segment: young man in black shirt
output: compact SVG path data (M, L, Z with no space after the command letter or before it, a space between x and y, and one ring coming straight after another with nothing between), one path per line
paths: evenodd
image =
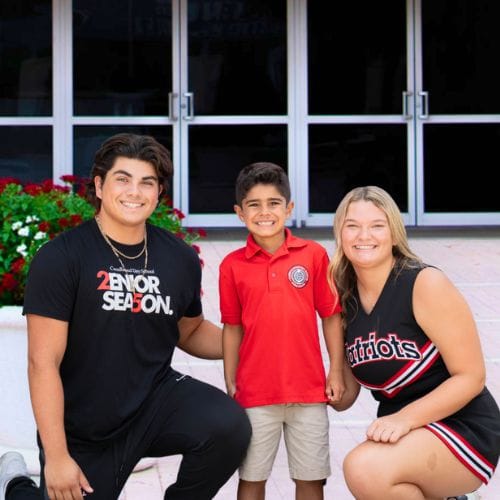
M96 217L62 234L42 247L32 261L26 289L24 308L28 324L30 389L41 454L41 492L27 478L18 454L7 454L0 465L0 499L39 498L43 491L52 499L117 499L133 468L141 458L183 454L176 482L167 488L164 499L211 499L238 467L245 453L251 434L250 425L242 408L219 389L177 372L170 366L175 346L193 355L208 359L222 358L221 329L203 317L200 298L201 270L199 259L194 250L169 232L147 223L172 175L172 167L168 151L152 137L121 133L105 141L96 154L88 190L88 198L96 207Z

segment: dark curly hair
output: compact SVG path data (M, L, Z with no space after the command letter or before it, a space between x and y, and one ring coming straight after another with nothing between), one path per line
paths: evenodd
M286 199L287 205L291 198L291 191L288 176L282 167L273 163L267 162L256 162L248 165L241 170L236 180L235 193L236 201L237 205L241 207L242 200L246 197L247 193L257 184L266 184L275 186L281 195Z
M104 141L95 154L94 162L91 170L90 179L86 186L86 199L99 211L101 204L101 200L97 197L94 183L94 179L97 175L104 181L109 170L111 170L117 158L122 157L144 161L150 163L155 169L161 188L160 197L165 195L168 190L170 180L173 174L173 167L169 150L150 135L140 135L129 133L122 133L113 136Z

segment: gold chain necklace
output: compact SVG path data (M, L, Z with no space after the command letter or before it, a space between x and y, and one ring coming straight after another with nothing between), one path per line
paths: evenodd
M145 227L144 245L141 251L137 255L133 256L129 256L125 254L115 247L109 238L105 233L102 227L98 216L95 216L95 219L100 232L106 242L112 250L115 255L120 263L123 269L126 270L126 268L123 262L120 257L121 256L127 259L132 260L136 259L145 253L145 259L143 273L147 268L148 259L147 238L147 228ZM132 285L132 291L135 291Z
M134 260L140 257L143 253L147 252L147 229L145 232L144 245L142 249L137 255L133 256L129 256L122 252L113 245L111 241L105 233L100 223L99 217L95 215L95 219L99 229L103 237L107 243L111 248L117 257L121 256L129 260Z

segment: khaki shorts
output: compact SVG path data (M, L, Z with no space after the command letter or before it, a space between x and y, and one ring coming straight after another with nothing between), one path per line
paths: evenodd
M289 470L291 479L306 480L320 480L325 479L331 474L329 448L329 423L326 403L318 404L289 404L261 406L246 409L252 426L252 436L246 456L239 470L240 479L248 481L262 481L268 479L280 444L282 429L288 457Z

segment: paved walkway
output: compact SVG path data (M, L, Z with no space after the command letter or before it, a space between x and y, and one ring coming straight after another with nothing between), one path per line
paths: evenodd
M483 230L475 229L458 230L420 229L409 232L411 246L424 260L441 268L465 295L474 313L479 330L486 362L488 386L500 403L500 228ZM325 499L347 500L352 498L344 483L341 470L342 459L348 450L363 439L364 430L375 414L375 405L368 391L362 391L361 396L352 408L343 413L330 412L331 453L332 475L328 480L325 492ZM205 317L219 323L217 279L219 262L228 252L244 244L247 233L243 230L208 230L208 237L200 241L201 254L205 263L203 277ZM180 457L170 457L150 461L153 466L132 474L119 500L154 500L163 498L163 490L174 481ZM224 389L222 362L199 360L179 351L174 358L175 368ZM290 500L294 498L293 482L289 479L286 457L281 446L267 489L266 500ZM325 246L328 252L332 254L334 243L329 230L304 229L293 231L296 235L316 240ZM479 491L482 500L500 500L500 469L487 486L483 486ZM237 480L236 473L216 496L216 500L235 500Z

